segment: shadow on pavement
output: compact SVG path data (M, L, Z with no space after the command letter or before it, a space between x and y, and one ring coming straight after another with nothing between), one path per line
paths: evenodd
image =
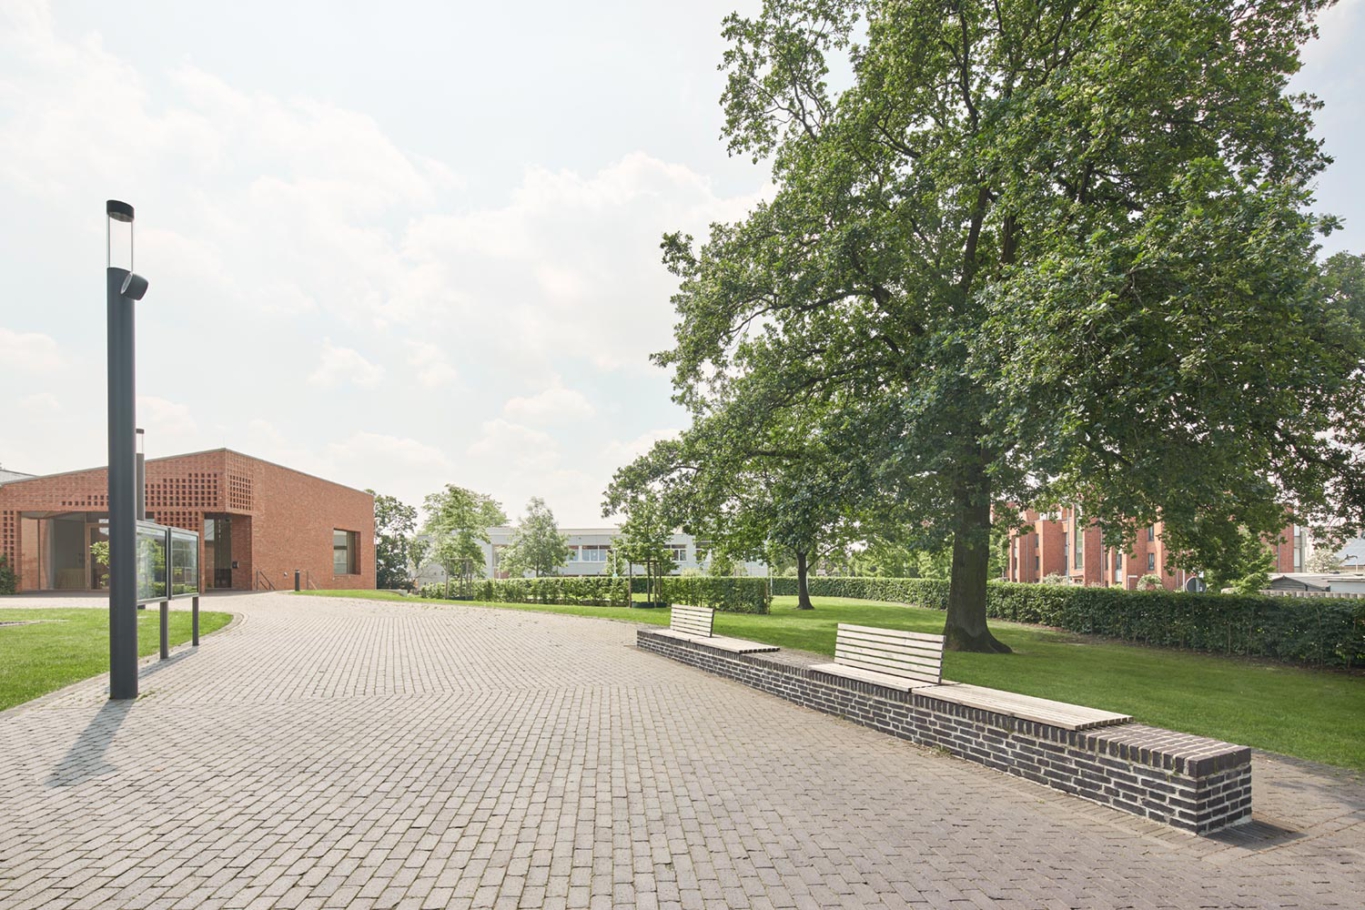
M46 787L53 788L72 786L86 780L115 771L115 767L105 761L104 756L115 734L132 707L133 701L108 701L101 708L56 767L46 782Z

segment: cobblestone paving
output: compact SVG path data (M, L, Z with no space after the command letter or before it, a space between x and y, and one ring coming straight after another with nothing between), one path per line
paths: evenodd
M204 608L234 610L241 620L193 653L143 668L142 697L133 704L106 702L104 679L84 683L0 715L0 908L400 908L626 907L709 908L1360 907L1365 884L1365 789L1358 777L1303 763L1257 756L1257 822L1220 838L1197 838L933 753L636 650L632 625L567 617L470 608L256 595L208 600Z

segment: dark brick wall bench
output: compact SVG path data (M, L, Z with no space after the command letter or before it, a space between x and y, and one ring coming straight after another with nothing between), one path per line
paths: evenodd
M841 678L809 669L826 658L783 652L764 654L735 654L640 629L636 636L638 647L742 683L799 704L848 719L856 723L1072 794L1195 833L1209 833L1251 820L1251 757L1249 748L1134 723L1075 731L935 699L916 692L901 692L878 685Z

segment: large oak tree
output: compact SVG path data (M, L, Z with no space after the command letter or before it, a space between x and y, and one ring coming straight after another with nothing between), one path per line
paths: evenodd
M952 544L953 559L946 633L952 649L1001 650L985 624L985 591L992 507L1064 499L1080 502L1115 544L1158 519L1179 561L1216 570L1239 553L1245 533L1274 536L1290 518L1306 523L1333 511L1359 523L1365 498L1360 327L1317 283L1316 237L1333 223L1312 214L1311 183L1328 162L1310 131L1315 100L1286 92L1323 2L1270 0L766 0L761 15L726 19L726 134L732 151L771 161L777 193L742 222L716 226L700 248L679 234L665 239L665 261L678 277L676 346L656 359L673 370L679 398L697 417L736 408L758 420L789 421L782 411L817 412L821 442L866 468L905 526ZM852 74L842 92L827 85L834 65Z

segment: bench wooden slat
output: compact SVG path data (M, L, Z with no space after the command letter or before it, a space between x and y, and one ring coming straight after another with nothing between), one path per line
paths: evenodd
M869 635L881 638L924 642L932 644L941 644L944 636L930 633L920 633L903 630L869 627L853 624L839 623L836 629L859 635Z
M841 638L836 638L836 648L846 650L850 653L878 657L888 657L915 662L928 662L936 664L941 663L941 650L937 649L922 648L894 649L874 647L857 642L850 642Z
M879 672L857 667L851 667L837 663L812 665L809 669L841 677L870 683L905 692L936 685L936 681L919 680L904 676Z
M814 668L846 677L890 686L906 691L918 685L935 685L941 682L943 636L839 623L836 630L835 663Z
M701 637L709 637L713 635L714 612L711 608L682 605L675 605L672 609L670 617L670 629L676 631Z
M952 684L917 690L919 695L965 706L1007 715L1072 730L1083 730L1131 722L1132 716L1015 693L964 684Z
M942 663L941 659L931 656L909 655L870 651L838 643L835 654L836 660L843 662L874 661L891 665L936 670L940 668Z

